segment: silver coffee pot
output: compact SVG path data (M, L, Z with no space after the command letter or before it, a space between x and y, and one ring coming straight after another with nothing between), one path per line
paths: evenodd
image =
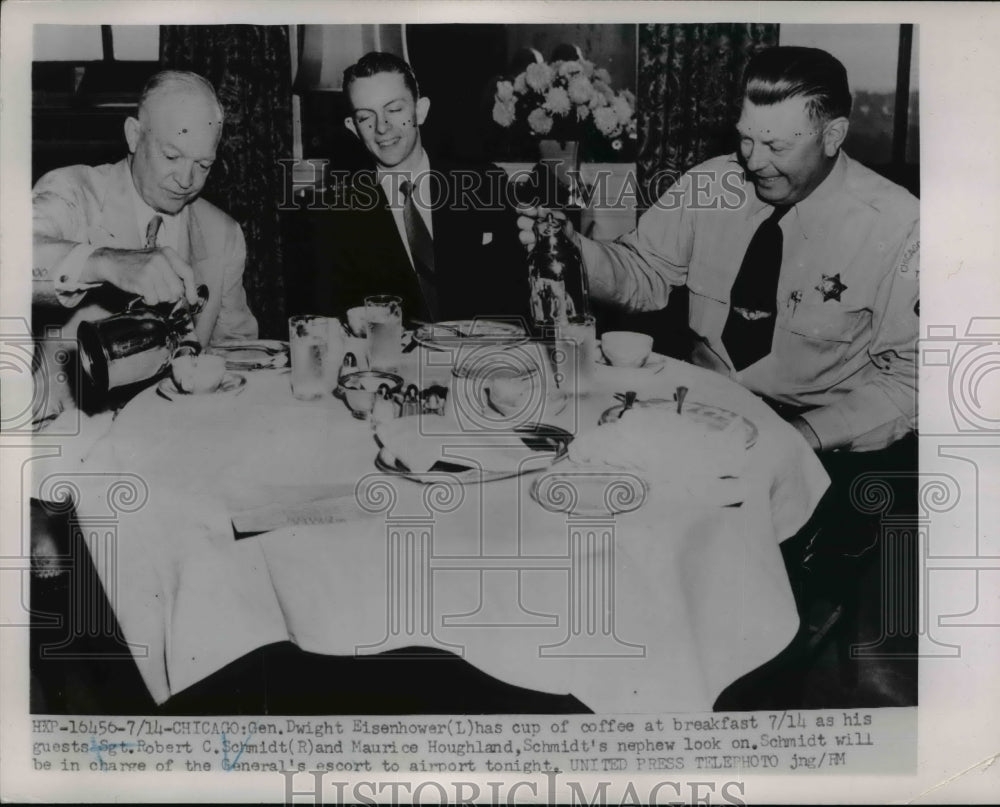
M133 299L122 312L100 320L81 323L78 331L79 353L82 368L98 395L105 396L110 390L154 378L168 368L173 357L184 353L199 354L202 348L195 334L193 317L202 310L208 299L208 286L200 285L197 290L199 300L192 306L183 298L167 311L163 305L151 306L144 304L141 297Z

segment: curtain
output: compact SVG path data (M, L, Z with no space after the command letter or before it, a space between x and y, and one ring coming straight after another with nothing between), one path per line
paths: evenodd
M287 339L282 232L278 201L283 198L284 173L279 160L292 158L291 66L288 28L284 26L219 25L211 26L161 26L160 59L162 69L185 69L201 74L213 84L226 112L225 127L216 160L203 195L232 216L241 226L247 242L247 260L244 278L250 308L258 319L262 337Z
M740 81L744 67L755 52L778 44L778 24L718 24L647 24L639 26L638 71L638 140L640 147L637 162L638 182L643 189L649 181L666 176L674 178L707 158L730 151L734 148L733 129L741 108ZM668 177L649 190L649 203L673 183Z

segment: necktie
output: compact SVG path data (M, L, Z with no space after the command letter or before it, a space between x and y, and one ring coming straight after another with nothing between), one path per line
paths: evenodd
M154 215L150 220L146 229L146 240L145 247L149 250L157 247L157 237L161 226L163 222L163 218L159 215Z
M413 262L427 309L428 318L432 321L436 320L438 312L437 292L434 281L434 251L432 238L413 200L411 181L403 181L400 186L404 197L403 220Z
M783 237L779 221L789 211L790 206L776 206L771 214L758 228L750 242L731 290L730 309L722 335L722 341L732 359L735 370L741 370L770 353L777 310L777 293L782 257Z

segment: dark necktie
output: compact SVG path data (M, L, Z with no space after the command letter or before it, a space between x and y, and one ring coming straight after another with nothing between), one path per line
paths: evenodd
M146 240L145 247L149 250L157 247L157 239L158 233L163 222L163 218L159 215L154 215L150 220L147 226L146 233Z
M758 228L750 242L731 290L729 314L722 334L722 341L732 360L735 370L741 370L770 353L777 311L777 293L782 257L783 237L779 221L789 211L790 206L776 206L771 214Z
M434 250L432 238L413 200L411 181L403 181L400 186L404 197L403 220L410 251L426 306L428 318L432 321L437 320L438 310L437 292L434 280Z

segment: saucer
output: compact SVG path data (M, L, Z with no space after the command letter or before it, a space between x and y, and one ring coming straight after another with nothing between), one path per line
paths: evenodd
M230 397L234 397L242 392L247 382L246 376L236 373L227 372L216 390L210 393L189 393L181 391L176 385L173 379L169 377L162 379L155 389L160 396L170 401L181 400L210 399Z

